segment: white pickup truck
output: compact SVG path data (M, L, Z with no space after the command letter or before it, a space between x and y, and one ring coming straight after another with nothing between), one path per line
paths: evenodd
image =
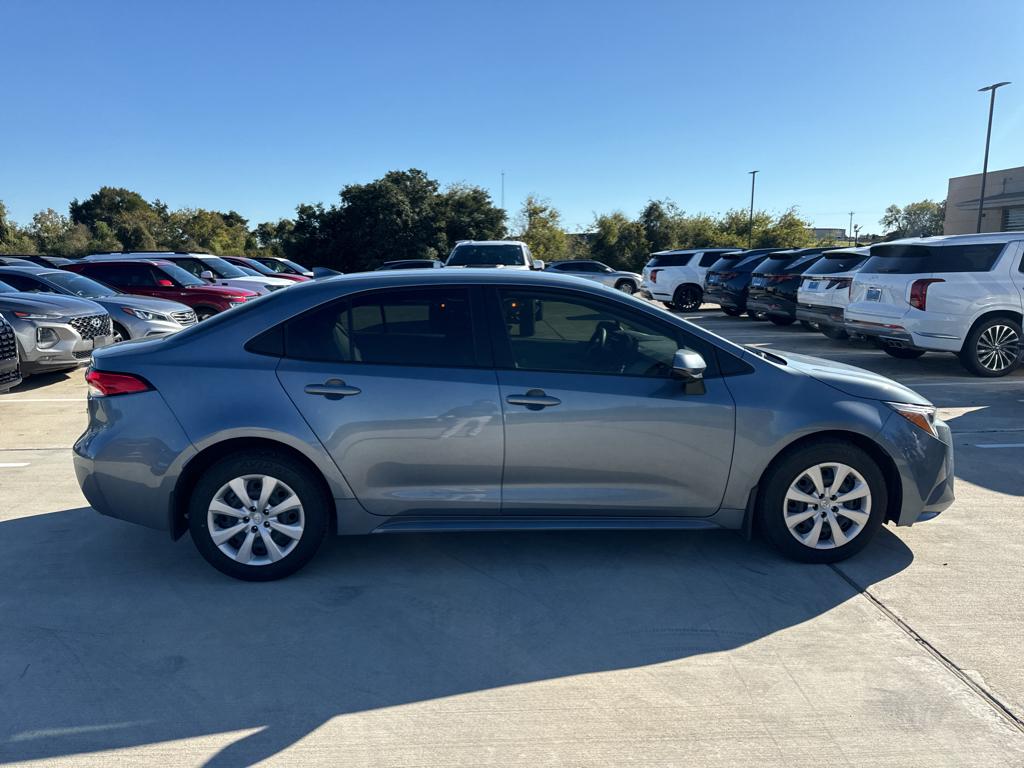
M533 259L526 242L506 240L482 241L464 240L456 244L445 263L445 267L480 267L543 270L545 265L542 260Z

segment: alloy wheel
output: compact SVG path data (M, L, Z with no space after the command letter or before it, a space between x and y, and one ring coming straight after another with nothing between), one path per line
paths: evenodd
M846 464L829 462L817 464L801 472L791 484L783 502L783 518L790 533L802 544L812 549L833 549L849 543L863 531L869 520L871 509L871 493L869 485L859 472Z
M207 526L212 541L224 554L243 565L260 566L279 561L292 553L301 538L305 527L305 516L302 504L297 495L289 486L276 478L266 475L244 475L233 479L221 487L213 497L208 507Z
M985 329L979 337L976 346L978 361L982 367L993 372L1001 372L1012 366L1019 358L1021 354L1021 341L1018 332L1010 326L1001 324L995 324Z

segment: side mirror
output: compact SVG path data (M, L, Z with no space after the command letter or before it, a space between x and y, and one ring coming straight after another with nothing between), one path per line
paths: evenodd
M200 273L199 277L204 280L211 281L215 281L215 276L213 272L209 270L204 270Z
M673 375L685 381L701 381L707 366L705 360L699 353L687 348L681 348L676 351L673 358L672 369Z
M531 269L536 270L545 270L545 262L542 260L534 259L532 263Z

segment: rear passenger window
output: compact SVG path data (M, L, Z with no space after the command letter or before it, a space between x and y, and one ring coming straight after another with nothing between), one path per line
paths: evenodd
M468 367L477 365L468 291L464 289L439 288L372 292L315 309L289 322L286 329L285 349L287 357L324 362L346 362L439 367Z
M875 246L871 248L871 255L861 271L868 274L902 274L980 272L991 270L1006 244L996 243L953 246L901 245Z

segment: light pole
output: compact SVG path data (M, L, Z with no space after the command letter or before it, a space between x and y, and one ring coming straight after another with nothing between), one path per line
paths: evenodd
M501 207L502 211L505 211L505 173L502 169L501 174Z
M753 217L754 197L756 174L760 171L756 170L748 172L752 177L751 182L751 196L749 217L748 230L748 250L752 249L753 237Z
M852 210L850 213L849 211L850 221L850 226L848 230L848 235L853 233L853 219L854 213Z
M854 227L855 239L854 246L857 247L859 246L859 231L862 226L858 224Z
M982 227L983 209L987 177L987 171L992 124L996 91L1000 87L1011 84L1007 81L1003 81L979 89L979 92L990 91L990 103L988 119L981 186L978 209L976 232L980 234Z

